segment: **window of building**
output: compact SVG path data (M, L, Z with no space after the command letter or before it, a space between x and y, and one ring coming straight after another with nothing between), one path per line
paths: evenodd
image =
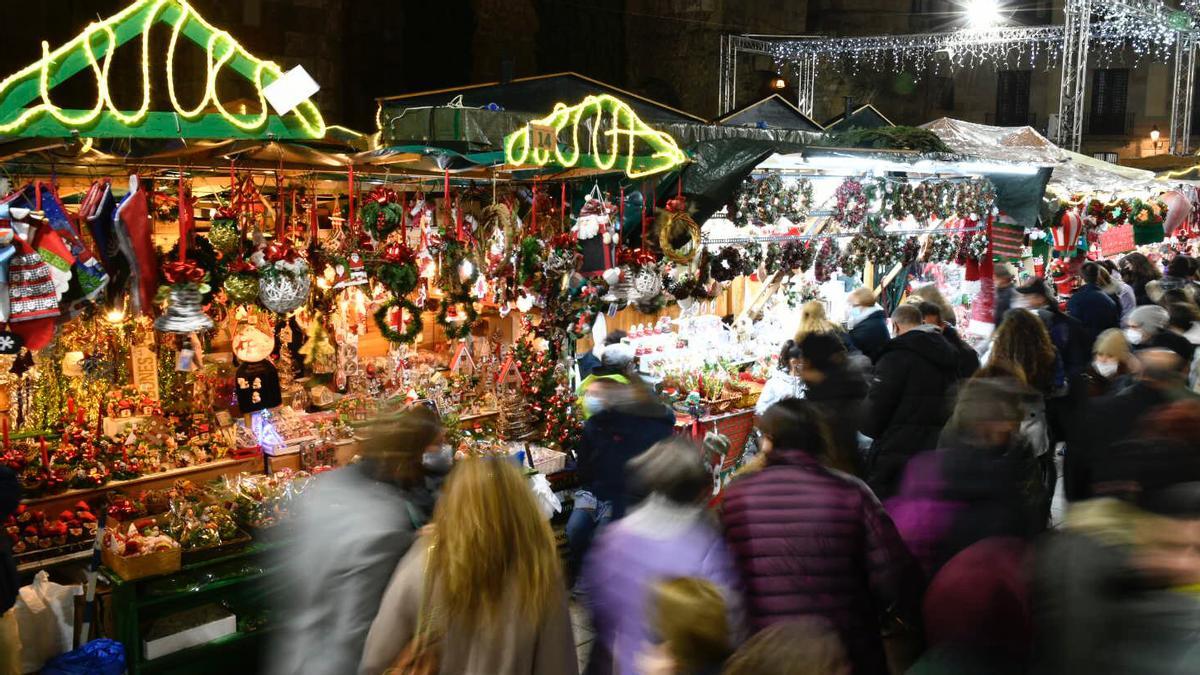
M1093 72L1090 113L1088 132L1092 134L1105 135L1120 135L1125 133L1127 120L1126 115L1129 71L1125 69L1100 69Z
M1031 70L1007 70L998 72L996 115L995 124L999 126L1023 126L1029 124L1029 99L1031 79Z

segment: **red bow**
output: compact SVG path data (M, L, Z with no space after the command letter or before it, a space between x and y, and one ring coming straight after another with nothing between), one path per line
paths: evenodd
M183 283L198 283L203 280L205 273L197 264L191 261L175 261L164 264L163 269L163 275L170 284Z
M228 268L231 273L250 273L255 272L257 268L251 263L239 257L239 258L229 264Z
M678 196L667 200L665 208L668 212L678 213L686 211L687 207L686 197Z
M415 255L411 248L399 242L392 242L385 247L382 258L385 262L393 264L406 264L414 261Z
M375 186L368 195L369 198L381 205L397 201L397 195L394 190L388 189L382 186Z
M217 209L215 213L214 220L237 220L237 211L230 206L222 206Z
M292 247L284 242L278 241L274 241L267 246L265 256L268 261L273 263L282 261L293 262L298 258L298 255Z
M656 262L656 258L653 252L644 248L634 249L627 249L623 248L619 250L619 264L624 265L636 265L640 266L650 264Z

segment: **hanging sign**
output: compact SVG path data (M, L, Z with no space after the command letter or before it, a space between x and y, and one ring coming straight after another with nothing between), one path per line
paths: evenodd
M1113 227L1106 231L1099 234L1099 245L1103 256L1110 256L1134 250L1136 246L1134 240L1133 226L1127 224Z
M537 152L552 153L557 149L557 135L554 127L547 125L531 123L528 127L531 149Z

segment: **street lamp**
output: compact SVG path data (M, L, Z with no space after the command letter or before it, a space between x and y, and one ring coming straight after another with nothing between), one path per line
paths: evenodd
M1001 5L1000 0L966 0L962 4L962 8L969 30L986 30L1002 23Z
M769 87L774 91L781 91L785 89L787 85L786 80L781 75L777 74L771 78L769 82Z
M1160 142L1159 142L1161 134L1156 124L1154 124L1150 132L1150 137L1155 154L1157 154L1160 146Z

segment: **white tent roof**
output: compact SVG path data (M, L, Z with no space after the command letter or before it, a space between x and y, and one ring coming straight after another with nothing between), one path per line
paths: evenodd
M1148 187L1156 180L1153 172L1117 165L1060 148L1030 127L997 127L947 118L941 118L921 126L936 134L955 152L993 160L1026 161L1053 167L1050 185L1066 192L1083 192L1104 191L1121 192Z

